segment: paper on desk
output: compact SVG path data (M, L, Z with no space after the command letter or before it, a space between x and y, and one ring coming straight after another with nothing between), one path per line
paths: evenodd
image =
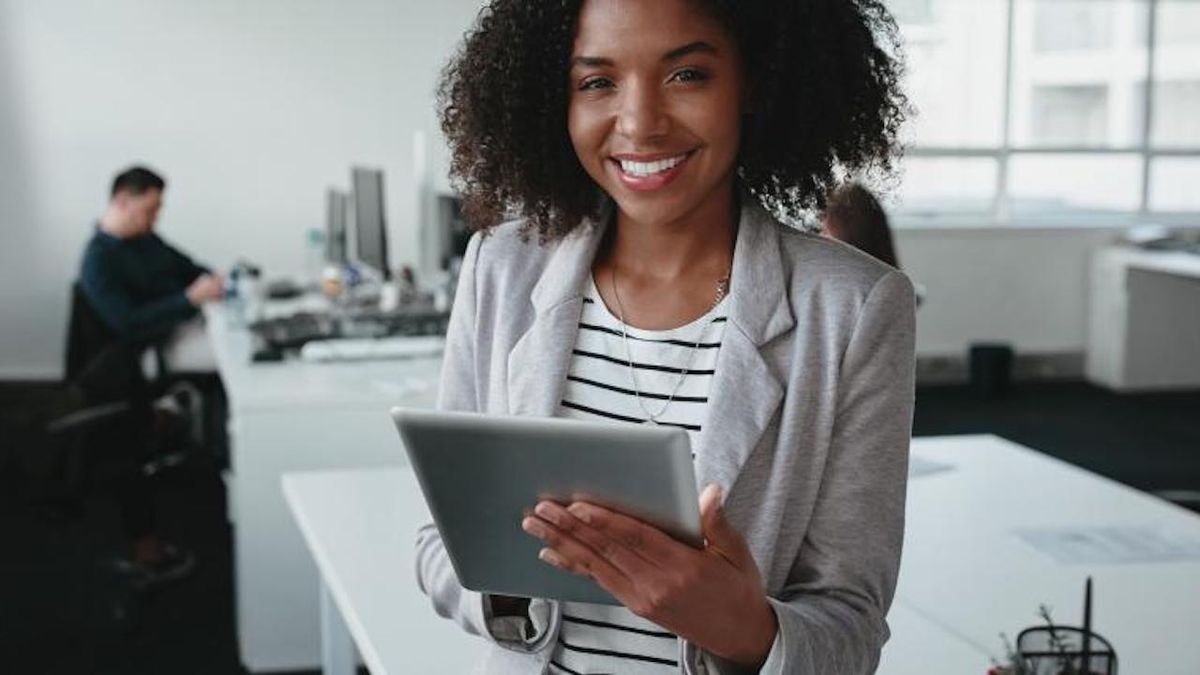
M950 464L924 459L914 456L910 458L908 473L909 478L918 478L943 472L953 470L954 466Z
M1016 530L1016 535L1036 549L1063 564L1122 564L1191 561L1200 560L1200 538L1178 534L1152 527L1125 526L1121 527L1066 527Z

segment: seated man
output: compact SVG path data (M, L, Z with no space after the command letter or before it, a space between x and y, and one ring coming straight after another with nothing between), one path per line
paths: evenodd
M162 434L162 420L151 408L148 387L140 365L140 356L148 346L166 338L175 326L195 315L201 304L223 297L223 280L164 242L153 231L165 187L164 179L147 169L135 166L115 176L109 203L84 251L78 285L85 307L104 324L90 334L86 360L81 366L77 384L94 396L129 401L134 412L111 445L144 457ZM192 554L162 541L154 531L149 477L135 475L118 487L122 516L133 546L129 566L148 586L185 576L194 565Z

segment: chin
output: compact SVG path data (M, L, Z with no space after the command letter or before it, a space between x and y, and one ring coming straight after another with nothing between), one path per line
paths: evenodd
M634 195L636 196L621 195L614 197L615 204L622 214L636 222L646 224L660 224L672 222L682 218L696 207L698 202L660 196Z

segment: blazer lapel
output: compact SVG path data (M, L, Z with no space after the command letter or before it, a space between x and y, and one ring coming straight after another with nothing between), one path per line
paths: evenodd
M716 482L727 496L747 458L758 442L777 411L784 392L779 375L774 373L762 356L760 348L771 340L792 329L796 323L788 302L777 224L751 196L743 196L743 205L735 247L728 319L709 396L709 415L698 440L696 451L696 473L699 487Z
M783 395L783 385L759 352L763 345L794 327L795 322L787 299L777 223L752 197L744 196L734 255L727 324L709 397L709 415L695 447L697 480L701 487L716 481L728 495L746 459L776 413ZM510 414L530 416L553 416L558 409L577 330L582 304L581 287L590 270L608 218L600 219L559 242L531 295L536 318L509 354L507 382Z
M531 294L535 317L528 330L515 344L508 357L507 370L508 408L512 415L552 417L558 409L582 310L582 285L591 268L604 228L596 223L606 223L608 219L598 219L593 223L586 224L557 244Z

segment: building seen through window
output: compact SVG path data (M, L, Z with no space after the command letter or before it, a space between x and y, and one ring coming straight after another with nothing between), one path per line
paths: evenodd
M907 129L908 156L897 204L900 224L932 220L973 222L1040 221L1092 224L1168 219L1200 213L1200 191L1193 189L1200 177L1200 1L1177 0L890 0L904 39L908 61L907 90L918 114Z

